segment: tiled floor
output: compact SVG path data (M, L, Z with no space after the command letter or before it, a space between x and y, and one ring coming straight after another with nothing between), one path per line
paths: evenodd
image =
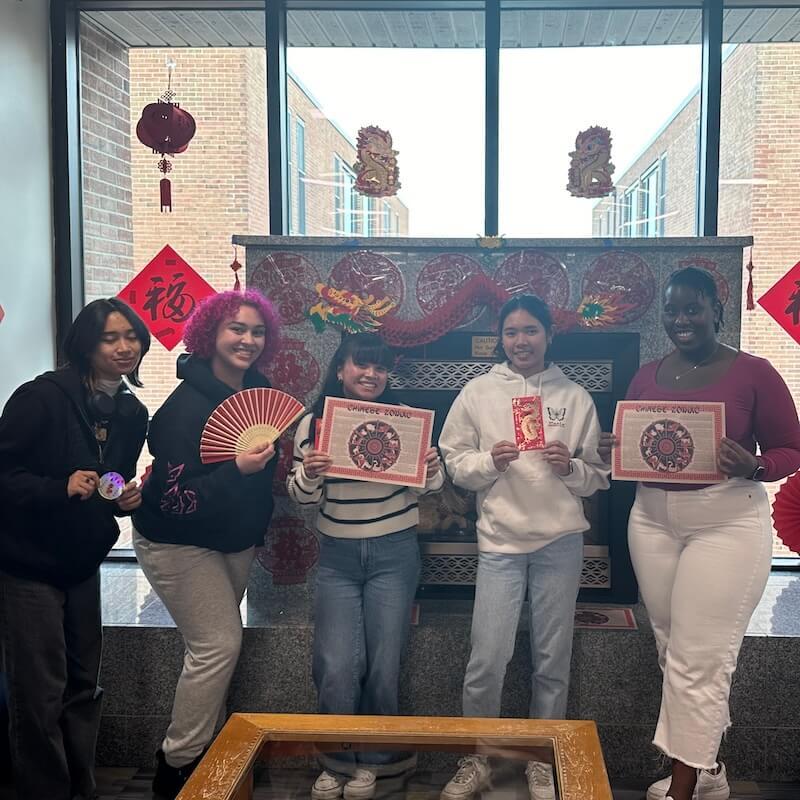
M150 785L153 771L125 768L103 768L98 771L99 800L152 800ZM310 786L316 773L299 770L282 770L261 774L254 795L255 800L308 800ZM438 800L441 788L451 776L442 773L418 772L403 788L397 785L381 787L376 800ZM759 785L741 782L732 784L731 800L800 800L800 785L763 784ZM508 780L482 795L482 800L528 800L523 779L514 781ZM644 800L646 786L629 783L613 787L614 800ZM16 800L12 788L0 786L0 800Z

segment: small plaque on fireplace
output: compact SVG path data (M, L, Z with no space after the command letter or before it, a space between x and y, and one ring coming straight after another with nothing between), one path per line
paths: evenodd
M471 358L486 358L494 356L495 352L495 348L498 340L496 336L482 336L471 336Z

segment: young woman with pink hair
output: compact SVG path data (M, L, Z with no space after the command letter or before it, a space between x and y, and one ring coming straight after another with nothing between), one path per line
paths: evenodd
M173 618L184 639L186 651L182 673L178 681L170 723L160 750L152 791L159 797L174 799L199 761L224 711L228 687L241 650L242 626L239 610L257 544L262 541L272 513L273 445L256 447L225 463L201 464L199 447L202 430L214 409L227 398L244 389L270 386L259 370L268 365L278 346L279 322L275 308L257 291L219 293L204 301L189 320L184 337L189 355L178 357L179 384L153 418L147 443L154 459L152 473L144 485L142 506L134 516L135 527L134 546L141 568Z

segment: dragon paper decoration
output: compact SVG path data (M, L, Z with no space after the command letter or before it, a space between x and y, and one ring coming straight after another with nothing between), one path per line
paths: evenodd
M576 139L575 150L569 153L571 160L568 175L569 182L566 188L575 197L595 198L602 197L612 192L614 187L611 177L615 169L610 160L611 154L611 140L610 131L606 128L595 126L579 133Z
M396 195L400 186L397 159L398 151L392 149L392 138L390 133L374 125L359 129L357 144L358 159L353 167L356 174L355 189L363 195L374 197L386 197Z
M379 300L369 294L365 299L350 291L331 287L318 282L314 288L321 299L309 309L308 314L316 331L320 334L325 328L326 323L340 327L349 333L372 332L381 326L380 319L395 307L395 302L387 296Z

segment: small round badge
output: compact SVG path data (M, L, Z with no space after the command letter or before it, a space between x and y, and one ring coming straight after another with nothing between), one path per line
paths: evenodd
M112 500L116 500L123 494L125 483L123 476L115 472L107 472L100 477L98 488L98 492L103 499Z

